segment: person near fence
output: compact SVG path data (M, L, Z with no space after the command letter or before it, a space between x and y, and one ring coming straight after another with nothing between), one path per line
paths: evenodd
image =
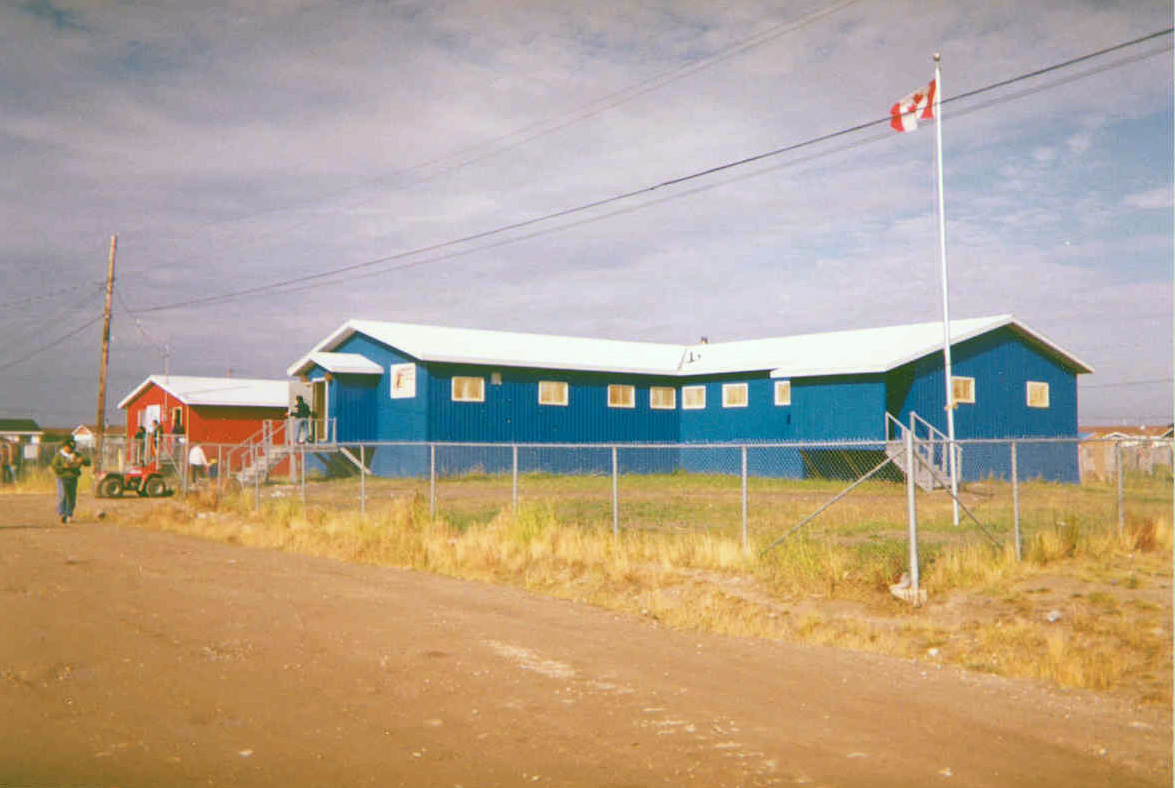
M151 448L151 458L158 458L162 443L163 429L159 422L156 420L152 422L152 427L150 436Z
M61 522L66 524L72 518L76 503L78 481L82 467L91 465L90 459L79 453L76 448L76 441L71 437L65 440L59 452L55 454L51 464L57 483L57 512Z
M148 456L148 438L146 430L144 426L140 424L132 439L132 464L137 465L141 465L145 463Z
M192 482L197 482L205 478L208 461L201 445L193 443L190 449L188 459Z
M305 401L302 395L297 395L295 404L289 413L295 430L295 443L305 443L309 434L309 420L313 417L313 413L308 405Z
M10 467L11 465L11 455L13 450L9 443L6 439L0 438L0 483L14 483L15 479Z
M169 453L173 450L176 445L182 445L184 433L181 412L176 410L171 428L167 438L167 446Z

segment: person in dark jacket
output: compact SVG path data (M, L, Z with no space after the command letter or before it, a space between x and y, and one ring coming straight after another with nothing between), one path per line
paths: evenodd
M73 514L76 503L78 481L82 467L91 465L90 459L77 452L75 440L71 437L65 440L60 451L54 455L51 466L57 480L57 512L62 523L68 523Z
M137 465L142 465L146 463L149 456L149 441L146 429L141 423L133 436L133 450L132 464Z
M302 395L297 395L295 404L289 413L291 424L295 430L295 441L300 444L306 442L309 435L309 431L310 419L314 416L310 407L305 401Z

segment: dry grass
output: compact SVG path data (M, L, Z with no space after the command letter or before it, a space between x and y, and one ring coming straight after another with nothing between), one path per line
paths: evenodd
M997 546L973 532L951 531L948 507L935 500L921 505L930 524L921 557L922 586L929 591L930 604L916 609L891 597L888 590L907 567L907 545L899 523L861 529L859 520L829 520L789 538L768 553L745 552L737 535L725 529L666 528L680 516L680 503L667 504L658 525L653 495L641 525L612 534L610 507L572 506L565 500L524 504L517 513L480 502L478 517L430 518L428 500L409 486L369 504L367 514L314 502L303 508L298 497L266 497L256 512L251 492L220 496L210 491L156 504L134 523L232 542L517 586L645 616L672 627L833 645L953 664L1002 675L1041 679L1061 686L1118 691L1145 702L1171 702L1171 556L1173 544L1168 497L1166 515L1132 515L1123 534L1101 512L1101 496L1084 503L1077 487L1067 499L1051 489L1036 497L1037 513L1022 517L1028 533L1021 562L1008 542ZM802 489L799 510L828 491ZM856 514L868 520L868 505L857 503ZM576 488L553 480L565 497ZM766 544L761 521L756 538Z
M27 467L21 468L20 477L14 484L6 484L0 485L0 495L25 494L48 494L56 492L56 482L54 473L47 467ZM89 494L93 489L93 476L91 468L84 468L79 481L78 489L79 495L84 493Z

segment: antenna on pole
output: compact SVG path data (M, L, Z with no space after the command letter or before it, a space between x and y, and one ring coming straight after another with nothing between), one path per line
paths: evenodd
M108 270L105 291L105 303L101 347L96 420L96 451L95 474L102 471L105 430L105 403L111 320L112 312L112 302L117 242L117 234L111 236L108 263Z

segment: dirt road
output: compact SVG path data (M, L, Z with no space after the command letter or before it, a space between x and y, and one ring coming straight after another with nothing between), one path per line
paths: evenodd
M849 652L674 632L592 608L468 582L237 547L94 521L58 525L44 496L6 496L0 507L0 786L542 786L755 785L896 786L1156 786L1172 784L1170 715L1164 709L1131 709L1095 695L1050 692L1034 685Z

